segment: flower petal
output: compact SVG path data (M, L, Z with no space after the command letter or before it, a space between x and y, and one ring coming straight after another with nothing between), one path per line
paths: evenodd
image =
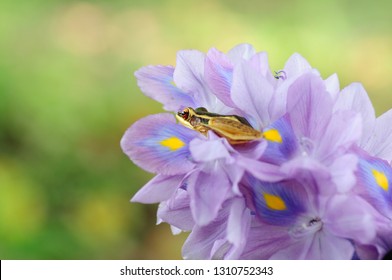
M376 246L372 245L370 245L354 244L356 245L355 250L356 248L356 253L359 258L359 259L372 260L380 259L381 256L380 255L378 251Z
M322 231L315 234L314 236L300 240L290 246L279 251L270 258L273 259L282 259L291 260L296 259L319 260L347 260L351 259L354 253L354 248L352 244L348 240L334 236L324 231Z
M291 159L297 150L298 146L296 137L293 131L289 120L287 116L285 116L274 122L263 130L264 136L268 145L262 156L262 160L266 162L275 164L279 165L282 164L288 160Z
M172 66L148 66L142 68L135 72L135 75L137 79L138 85L142 91L147 96L163 104L165 110L170 111L178 111L184 107L189 106L194 107L195 104L191 96L186 93L182 91L174 85L173 79L173 75L174 69Z
M391 126L392 120L392 110L389 110L376 119L374 130L371 133L366 143L364 143L363 148L374 156L380 157L388 161L392 161L392 124Z
M204 88L203 81L204 83L204 66L205 54L199 51L195 50L184 50L177 53L176 67L173 74L175 83L183 90L191 94L196 95L200 93L205 99L209 97L203 96L209 92L203 92Z
M213 170L208 170L208 173L203 171L193 173L187 180L187 188L191 199L190 203L194 221L200 226L206 225L215 219L222 204L227 198L232 185L229 180L226 174L218 169Z
M217 160L222 159L230 160L231 158L230 154L227 148L223 143L224 139L222 138L215 138L217 139L209 140L195 139L189 143L189 148L193 159L197 162L209 162Z
M175 123L175 119L173 115L169 114L156 114L141 119L134 123L125 133L121 141L121 146L125 154L136 164L146 170L153 173L160 173L164 175L175 175L187 173L195 166L190 160L190 154L188 145L191 140L197 137L201 137L201 134L197 132Z
M233 66L228 57L214 48L208 51L205 64L205 78L208 85L217 97L226 105L230 107L234 108L236 107L230 96L231 85L232 83L232 78Z
M227 240L233 245L231 249L228 253L225 258L228 259L238 259L241 254L246 243L251 221L251 217L249 209L247 209L243 198L237 198L233 200L228 219L227 226Z
M191 231L195 224L192 215L189 204L190 202L189 196L187 191L182 189L183 188L178 188L169 200L160 203L157 214L158 219L165 222L170 224L184 231Z
M331 178L337 188L337 192L343 193L347 192L354 186L356 182L356 178L355 173L357 167L358 161L358 157L353 154L347 154L337 158L329 167L331 172Z
M308 72L314 74L312 75L320 76L318 72L313 69L310 69L304 72L300 71L296 74L292 74L295 76L287 76L287 73L283 69L284 76L288 78L282 79L278 79L275 91L270 104L269 109L270 118L272 122L284 116L287 112L287 101L288 91L292 84L298 80L301 75L305 75Z
M220 242L218 241L223 240L218 237L224 234L224 226L222 225L209 224L209 225L200 229L199 227L195 227L190 234L184 244L182 250L182 255L184 259L197 260L204 260L212 258L211 253L213 247L215 242Z
M182 254L184 259L210 259L213 257L212 252L214 245L222 245L222 243L225 243L226 237L226 227L227 217L229 213L229 207L223 207L220 213L216 219L204 226L196 225L191 232L183 246L182 250ZM214 247L214 253L217 253L217 246Z
M355 144L358 144L361 138L362 134L362 123L361 118L359 114L352 111L338 111L333 114L328 124L325 128L322 138L318 142L317 150L316 152L318 157L321 161L330 162L333 158L338 156L343 153L347 152L347 150ZM349 123L351 125L346 125Z
M255 69L257 73L260 73L263 77L267 79L268 82L272 85L274 85L277 81L277 80L272 74L270 70L268 59L268 54L265 52L258 52L249 59L249 64Z
M260 130L271 122L268 110L273 93L273 88L266 78L262 76L259 69L255 68L250 62L244 62L235 67L233 74L233 81L231 94L231 98L238 107L249 116L249 120L256 130Z
M297 77L311 70L312 69L310 65L305 58L303 58L300 54L296 53L294 53L287 61L285 65L284 70L285 71L288 78Z
M184 175L171 176L161 175L157 175L144 186L135 194L131 200L131 202L150 203L155 203L163 201L169 199L175 191L180 185L183 179Z
M248 177L247 180L253 192L253 199L255 207L256 215L260 218L262 222L272 225L283 226L289 226L295 223L298 216L306 211L305 205L309 202L307 196L305 189L299 184L294 181L278 183L269 183L256 180L252 177Z
M235 198L224 203L217 216L217 218L205 226L195 226L185 243L183 247L183 257L186 259L237 259L242 252L247 239L247 235L250 224L250 215L249 210L246 209L242 198Z
M206 107L210 112L222 113L223 103L218 100L216 96L212 94L206 83L204 78L205 60L205 54L196 50L185 50L178 52L176 62L177 64L173 74L175 84L182 90L192 96L195 104L199 107Z
M239 187L239 184L244 174L244 170L245 169L241 168L235 164L226 164L222 165L222 167L223 171L224 170L228 177L228 178L232 185L232 187L231 191L232 191L234 195L238 196L242 196L242 192L241 194Z
M324 132L331 116L332 110L332 105L333 105L331 96L326 91L325 86L321 78L311 73L309 73L302 76L289 87L287 109L294 132L299 138L306 137L315 140L319 140L324 136Z
M255 53L255 51L252 45L248 44L239 44L230 50L227 55L234 65L235 65L241 62L241 61L250 59Z
M261 161L249 158L243 157L238 157L236 164L241 167L245 170L249 172L251 175L260 180L268 182L274 182L279 181L284 179L288 176L280 170L280 166Z
M330 170L324 165L319 161L307 156L297 156L291 160L283 163L280 170L284 173L286 177L291 178L299 178L303 179L308 177L319 180L325 180L330 178Z
M323 230L316 234L313 242L307 254L306 259L334 260L350 260L354 253L354 247L351 241L346 239L335 236L327 231Z
M307 254L313 242L314 237L312 236L308 238L303 238L299 240L292 240L290 244L289 245L284 247L280 245L280 250L276 250L269 259L276 260L297 260L306 259Z
M334 101L338 98L340 90L340 86L337 74L335 73L330 76L324 81L326 88L327 91L330 95Z
M392 167L385 161L381 159L372 157L371 156L367 156L360 159L359 164L358 176L359 182L363 187L366 191L364 195L378 211L383 214L383 215L392 219Z
M328 230L336 236L338 236L353 240L363 244L367 244L375 237L376 231L376 227L371 213L375 211L371 207L366 201L359 197L354 195L334 195L329 201L327 205L326 215L323 219Z
M242 156L248 158L254 159L258 159L262 156L266 149L268 144L267 141L254 141L250 142L245 145L237 145L235 151L237 152Z
M371 133L374 127L375 117L375 112L367 93L363 87L360 83L353 83L348 86L342 90L336 103L334 107L334 111L343 110L352 110L360 114L362 118L362 127L363 141L367 141L368 137Z
M174 226L170 226L170 228L172 232L173 235L177 235L183 232L182 231L181 229Z
M280 250L285 248L293 243L293 242L288 233L287 228L278 226L274 226L262 223L255 219L253 219L252 225L249 231L247 238L247 243L243 253L241 254L240 259L268 259L275 253Z

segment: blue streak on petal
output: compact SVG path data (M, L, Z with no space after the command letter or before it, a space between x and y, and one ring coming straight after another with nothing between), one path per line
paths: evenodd
M300 218L301 214L305 213L308 201L305 191L301 185L294 181L287 182L271 183L263 182L251 177L247 179L252 189L253 202L256 214L262 221L271 225L284 226L290 226L295 224L298 218ZM285 206L284 209L280 210L271 209L269 206L264 194L268 194L279 198L283 201Z
M193 98L188 94L183 91L176 86L173 79L174 68L171 66L147 66L142 68L135 72L135 75L138 81L138 85L145 95L163 104L165 110L172 111L178 111L184 107L189 106L194 107L195 105Z
M297 150L297 141L289 120L286 115L270 125L262 131L266 131L272 129L276 129L279 133L282 139L281 143L271 141L267 141L268 145L261 159L266 162L280 165L281 164L292 158L292 157Z
M207 54L205 66L205 78L208 85L212 90L217 97L226 105L230 107L236 107L232 100L231 101L230 93L233 76L233 66L228 57L214 48L209 50Z
M133 162L149 172L160 173L166 175L172 175L185 174L193 168L194 164L191 160L189 148L189 142L193 139L202 136L197 132L189 129L183 126L176 124L174 116L170 114L159 114L149 116L138 121L127 130L121 141L121 145L123 150L130 158Z
M151 131L151 136L140 141L139 145L148 148L154 151L156 156L160 158L166 162L166 164L173 163L174 165L177 160L186 158L190 158L190 154L188 145L190 141L194 138L189 136L189 129L179 125L175 124L168 124L164 126L156 127L155 130ZM171 140L172 139L176 139L183 144L172 148L168 145L164 145L165 141Z
M384 215L392 219L392 169L390 165L385 161L381 159L368 156L368 157L360 159L359 163L359 167L358 174L360 182L366 190L366 195L371 202L374 207ZM374 172L378 172L383 178L384 182L378 181Z

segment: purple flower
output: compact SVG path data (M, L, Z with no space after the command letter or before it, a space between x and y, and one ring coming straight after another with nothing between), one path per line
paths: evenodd
M186 127L176 121L174 115L166 113L149 116L134 123L126 132L121 141L122 150L134 163L157 175L134 195L132 202L159 203L158 223L165 222L171 225L173 233L191 231L183 249L183 257L189 259L236 259L240 258L283 259L326 259L379 258L392 247L391 178L392 144L390 123L392 117L390 111L376 119L373 107L362 85L353 84L340 91L337 76L333 75L325 80L298 53L291 56L283 68L274 74L270 71L266 52L256 53L251 45L242 43L225 54L213 48L205 54L194 50L178 52L176 66L149 66L139 69L135 74L140 88L146 95L163 104L165 110L176 113L188 107L194 108L203 107L215 115L200 114L199 122L207 132L193 125ZM239 126L249 122L253 129L260 131L263 137L245 143L235 144L229 139L242 133L230 119L229 115L236 115L245 119ZM208 118L227 120L226 134L215 130Z
M366 245L362 244L357 244L357 249L359 257L369 259L378 259L383 257L387 252L392 250L392 189L389 187L392 183L392 171L390 163L392 162L392 129L390 125L392 121L392 109L376 118L374 110L370 100L364 88L359 83L354 83L343 89L337 100L335 107L337 109L350 109L360 114L362 118L363 128L362 136L359 145L358 153L360 158L357 173L357 186L356 191L374 207L373 215L377 221L377 235L373 241Z
M334 106L334 110L350 110L360 114L362 121L362 134L359 145L363 149L371 155L384 159L388 161L392 161L392 126L390 125L392 121L392 110L388 111L377 118L375 116L375 112L371 102L365 90L361 84L357 83L353 83L342 90Z
M238 259L246 244L247 240L247 236L249 231L251 218L250 211L245 205L244 200L239 198L233 198L225 202L219 212L219 215L210 224L203 226L194 225L191 233L183 246L183 257L186 259Z
M358 255L362 258L374 258L379 259L392 250L392 189L391 185L392 181L392 168L388 162L379 158L373 157L363 152L359 163L359 167L357 172L358 184L357 192L374 207L372 214L377 222L376 226L377 234L371 242L364 244L357 244L358 250Z
M138 165L151 172L158 173L156 177L136 194L132 201L148 203L160 202L169 199L178 188L183 188L189 193L191 212L196 223L201 226L208 224L215 218L223 202L235 196L242 196L238 189L238 184L246 170L256 177L265 180L276 181L282 179L282 175L278 170L278 166L257 160L266 148L266 141L255 141L237 148L232 147L224 138L217 137L212 131L206 136L175 123L174 118L169 115L159 114L138 121L126 132L121 142L124 152ZM149 96L163 103L165 108L172 110L178 110L185 107L204 107L215 113L226 114L237 114L241 109L228 106L218 98L225 100L222 93L215 95L208 85L215 84L211 80L211 76L204 76L205 68L211 67L213 56L210 51L208 58L202 53L195 51L183 51L178 54L176 68L160 66L152 67L145 67L136 72L139 86ZM243 60L252 53L248 45L242 45L232 50L229 55L233 62ZM210 83L206 83L207 77Z
M261 158L262 161L281 165L281 171L289 178L296 178L310 175L316 180L331 180L331 187L319 191L323 193L330 192L335 188L343 193L353 187L355 180L354 174L357 163L357 157L351 149L360 141L362 124L360 115L350 110L334 110L334 100L325 83L318 75L308 72L296 79L287 90L287 113L282 117L264 129L264 134L268 142L268 146ZM345 125L348 121L350 126Z
M369 242L376 235L372 217L368 211L371 207L367 202L358 196L337 194L326 197L318 194L317 190L329 186L318 186L314 180L305 180L301 181L293 180L276 183L265 183L249 177L248 184L251 188L252 205L255 215L249 233L246 247L241 257L247 259L351 259L354 253L353 240L362 243Z

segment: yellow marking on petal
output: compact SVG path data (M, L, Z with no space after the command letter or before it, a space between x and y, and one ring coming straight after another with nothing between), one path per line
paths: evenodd
M172 151L176 151L186 145L185 144L183 141L176 137L172 136L172 137L165 139L160 142L161 145L168 148Z
M263 193L263 196L266 203L267 207L273 210L277 210L281 211L286 209L287 208L285 202L278 196L266 193Z
M263 136L266 140L279 143L282 143L282 139L280 134L278 130L276 129L270 129L268 130L263 132Z
M372 169L372 173L379 187L380 187L386 191L388 191L388 189L389 185L388 180L385 174L384 173L374 169Z

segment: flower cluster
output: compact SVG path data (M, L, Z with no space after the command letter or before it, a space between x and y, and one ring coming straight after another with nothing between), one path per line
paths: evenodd
M122 150L134 163L157 175L135 194L131 201L145 203L159 203L158 222L170 223L173 233L191 231L182 251L184 259L382 259L392 248L392 110L377 118L366 91L360 84L354 83L341 90L337 76L333 75L325 79L298 54L292 55L281 71L271 73L266 52L255 52L252 46L244 44L235 47L226 54L211 48L207 54L194 50L178 51L176 66L149 66L141 68L135 73L139 86L143 93L161 103L168 112L149 116L135 122L126 132L121 141ZM188 107L195 108L203 107L218 117L239 116L246 119L253 129L261 132L263 137L236 144L231 143L226 135L216 131L211 123L205 134L178 123L174 115ZM236 130L230 134L241 135L241 131Z

